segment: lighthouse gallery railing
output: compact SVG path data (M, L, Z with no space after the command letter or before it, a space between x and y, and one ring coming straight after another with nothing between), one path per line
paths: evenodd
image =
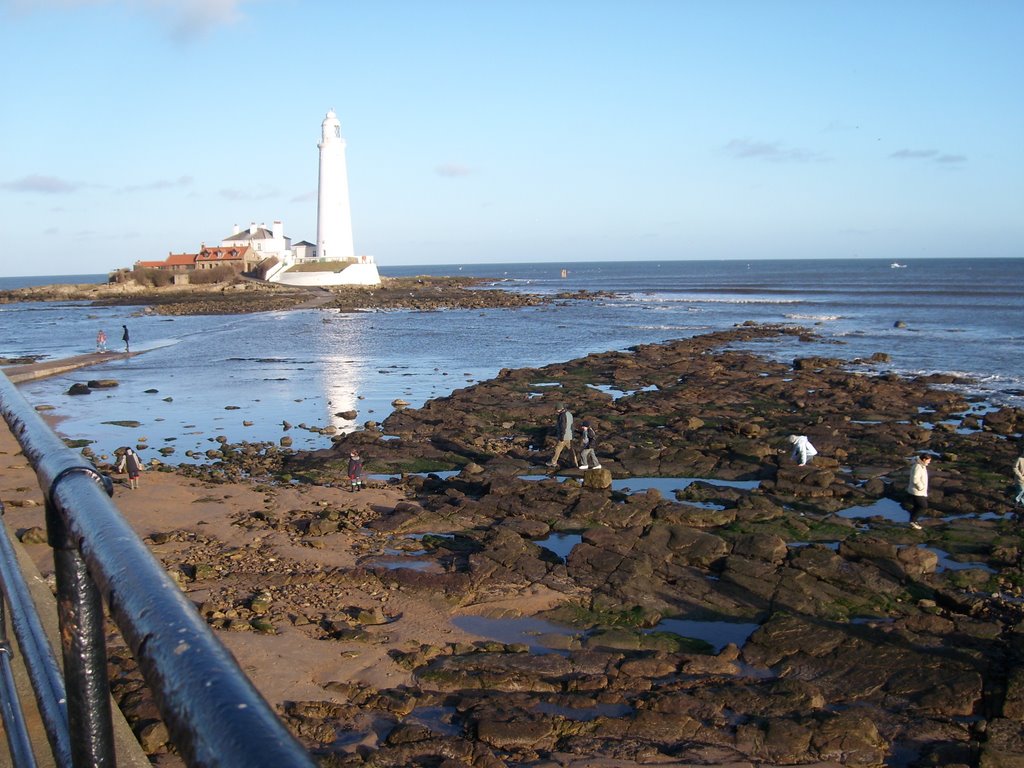
M64 668L63 679L24 589L9 541L0 542L0 582L57 766L115 768L114 746L104 629L104 603L135 657L177 748L187 765L235 768L300 766L312 768L313 761L298 741L294 739L172 580L126 522L110 498L112 483L77 453L68 448L29 405L6 376L0 374L0 411L34 470L45 497L47 534L54 553L58 612ZM17 741L19 729L16 722L4 730ZM4 689L5 658L0 666L0 690ZM0 630L0 654L6 650L6 634Z

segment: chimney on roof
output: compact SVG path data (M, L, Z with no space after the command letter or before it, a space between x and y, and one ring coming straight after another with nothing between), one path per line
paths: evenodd
M283 223L279 220L275 220L273 223L273 235L275 239L281 239L283 236Z
M257 228L255 222L251 222L250 225L249 229L249 233L250 235L254 235L256 234L256 230Z
M237 223L233 225L233 235L236 235L240 233L240 228L238 224Z

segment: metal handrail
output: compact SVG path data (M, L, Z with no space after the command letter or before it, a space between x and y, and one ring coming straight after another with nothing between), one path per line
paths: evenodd
M0 587L9 606L12 626L47 734L56 764L61 767L72 766L64 682L52 649L22 573L5 525L0 522ZM17 691L4 692L5 727L9 716L14 719L19 715L12 709L17 702ZM17 753L23 747L9 744L16 765L31 765L18 758ZM6 641L6 620L1 625L7 652L10 648ZM0 516L5 511L0 501ZM23 718L20 727L24 728Z
M9 749L13 764L18 768L37 768L24 715L20 705L20 700L11 662L12 648L7 638L4 602L0 598L0 711ZM3 512L3 503L0 501L0 516Z
M115 766L103 625L104 603L136 659L178 751L188 765L233 768L315 766L309 754L287 730L171 578L129 526L108 496L109 481L81 456L65 446L4 375L0 377L0 411L36 473L46 500L47 531L54 554L72 766Z

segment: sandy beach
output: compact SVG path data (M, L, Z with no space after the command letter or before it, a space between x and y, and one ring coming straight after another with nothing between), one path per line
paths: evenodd
M370 554L384 552L386 541L375 541L369 532L340 531L318 538L315 547L301 544L293 533L252 528L244 523L254 513L312 518L328 509L353 519L365 519L389 512L404 499L404 491L377 483L355 494L338 488L313 485L269 487L258 483L207 483L169 471L145 471L136 490L128 489L125 476L115 474L114 502L163 566L179 577L190 600L201 610L214 592L227 592L244 603L268 584L292 583L293 617L314 612L351 615L364 610L369 617L388 617L381 625L362 624L367 635L354 642L324 641L318 629L307 621L275 622L273 632L256 632L246 620L216 633L270 705L280 713L286 701L332 700L331 685L361 684L383 689L412 683L412 673L389 656L391 650L409 651L424 643L468 643L481 638L464 632L451 623L453 612L448 603L389 588L373 578L350 580L331 586L320 577L337 569L350 569ZM0 496L6 508L5 520L10 532L18 538L45 526L43 499L33 472L6 424L0 430ZM526 615L551 607L558 595L539 589L533 594L516 594L467 609L490 615ZM223 568L218 577L201 585L189 584L182 566L199 558ZM52 581L52 550L29 535L23 544L42 575ZM175 756L164 753L157 758L158 765L180 765Z

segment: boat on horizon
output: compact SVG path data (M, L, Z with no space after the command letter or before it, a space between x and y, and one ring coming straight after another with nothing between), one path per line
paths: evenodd
M890 268L896 269L897 268L906 268L907 264L901 264L897 262L893 262L890 264Z

